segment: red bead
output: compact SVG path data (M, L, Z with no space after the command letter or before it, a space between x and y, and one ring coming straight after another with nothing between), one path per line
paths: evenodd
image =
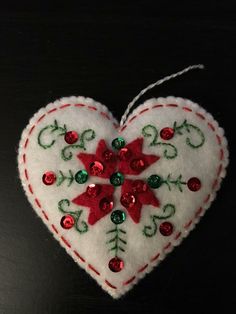
M56 176L54 172L50 171L49 171L45 173L44 172L42 179L43 183L46 185L52 185L56 180Z
M109 269L113 272L120 272L124 267L124 261L118 257L116 257L112 258L109 262Z
M79 137L77 132L75 131L69 131L65 134L64 138L65 140L68 144L72 144L75 143L78 139Z
M167 127L163 128L160 132L160 135L162 139L167 140L171 139L172 137L173 139L174 133L174 129L169 127Z
M133 207L136 201L135 196L133 194L129 193L125 193L121 196L120 200L121 204L126 208L130 208Z
M90 174L96 176L98 176L102 174L104 170L104 167L102 163L98 161L95 161L91 163L90 166Z
M132 169L132 170L136 171L140 171L144 169L145 168L145 164L144 160L140 159L135 159L131 161L130 166Z
M119 159L122 160L127 160L131 157L131 153L129 149L125 147L121 149L120 148L119 155Z
M108 161L114 159L115 156L113 152L109 150L105 150L107 151L104 151L103 156L104 160Z
M187 185L189 189L190 190L194 192L198 191L201 187L201 182L197 177L193 177L189 179L187 183Z
M67 229L71 229L74 225L75 221L73 216L69 215L64 215L66 216L63 216L60 223L62 227L62 228Z
M170 236L173 232L173 225L169 222L165 222L161 223L161 224L159 228L160 233L164 236Z
M132 184L132 191L135 193L141 193L147 191L147 187L148 188L146 183L144 181L140 180L135 180Z
M99 203L99 206L100 210L106 213L108 213L112 210L113 206L113 202L112 199L108 198L104 197L106 198L102 198Z
M100 185L95 184L91 184L87 187L86 192L86 193L89 197L93 198L97 196L100 192L101 188Z

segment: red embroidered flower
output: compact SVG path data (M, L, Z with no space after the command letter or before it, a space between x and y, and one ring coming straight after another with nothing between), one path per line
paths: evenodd
M81 160L90 176L95 176L103 178L110 179L111 175L117 172L117 171L123 175L138 175L159 159L161 157L154 155L147 155L142 152L143 138L138 138L120 149L117 153L108 148L104 140L99 141L95 154L81 153L76 156ZM130 216L136 224L140 221L142 205L148 205L159 206L159 201L143 180L135 180L125 179L122 185L120 202L127 210ZM95 223L104 216L112 211L113 205L113 195L114 189L113 185L103 184L99 184L100 192L94 199L86 191L72 200L75 204L83 206L89 207L90 211L88 221L91 225Z

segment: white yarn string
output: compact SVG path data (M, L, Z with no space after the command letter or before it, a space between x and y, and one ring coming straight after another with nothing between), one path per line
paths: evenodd
M145 88L136 96L134 98L128 105L126 110L122 117L120 122L120 126L123 126L126 121L128 116L130 112L137 100L149 90L153 88L158 85L160 85L167 81L182 75L191 70L198 69L204 69L204 65L202 64L198 64L196 65L192 65L180 71L165 77L149 85Z

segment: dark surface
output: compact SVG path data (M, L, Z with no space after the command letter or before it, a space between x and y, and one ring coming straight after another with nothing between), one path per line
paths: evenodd
M236 218L234 201L235 185L235 168L233 164L235 127L235 65L234 61L236 53L235 45L236 31L235 11L233 5L215 1L209 2L209 6L165 5L161 2L148 3L139 1L133 3L117 2L106 5L100 3L94 6L90 1L77 3L77 7L70 6L66 8L40 5L33 9L20 1L20 5L1 4L0 17L0 84L1 106L1 154L0 171L1 175L0 198L0 314L71 313L203 313L213 312L217 309L224 313L234 304L235 278L235 222ZM189 98L203 105L219 122L225 129L230 144L231 162L228 173L216 200L196 229L162 264L143 280L122 299L115 301L107 294L82 270L72 260L53 238L41 221L32 210L23 192L17 177L16 152L20 134L31 116L42 106L62 96L77 95L89 96L107 105L119 119L128 102L144 87L157 79L195 63L205 63L206 71L195 71L152 90L142 100L152 97L173 95Z

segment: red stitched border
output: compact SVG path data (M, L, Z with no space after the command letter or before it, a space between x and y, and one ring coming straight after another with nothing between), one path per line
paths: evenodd
M100 273L96 270L98 269L93 268L95 267L90 264L88 264L88 267L95 273L100 276Z
M46 112L46 113L39 117L35 124L31 127L29 131L28 136L24 143L24 149L26 150L29 142L29 138L38 123L42 121L46 115L53 113L59 109L63 109L72 106L80 108L84 107L95 112L99 110L96 107L83 104L66 104L61 106L58 108L54 108ZM128 120L127 125L124 125L119 132L123 132L126 128L128 124L135 120L138 116L152 109L156 109L166 107L174 108L179 107L183 110L187 112L193 112L192 108L186 107L187 106L182 107L176 104L156 104L150 108L142 109L139 113ZM149 267L151 263L155 262L159 258L160 254L159 251L156 255L151 258L149 262L144 265L137 270L137 274L142 272ZM223 167L221 163L217 169L217 177L214 181L212 185L212 189L214 189L218 183L218 179ZM40 201L36 197L34 200L37 206L40 208L44 218L49 221L49 218L46 212L42 209ZM26 153L24 153L22 159L23 157L23 163L25 166L24 173L26 181L30 181L29 180L28 172L26 166ZM64 236L60 236L61 239L69 249L73 249L70 243ZM72 250L75 255L81 262L86 263L86 261L76 250ZM98 275L101 275L94 266L88 263L88 268ZM131 283L135 280L136 276L132 276L132 277L123 283L123 285L127 285ZM113 289L117 289L117 287L109 282L106 278L104 281L106 285ZM224 150L221 148L219 152L219 157L220 163L224 158ZM184 229L188 229L193 223L193 218L184 225ZM195 111L195 115L204 121L206 119L204 115ZM195 219L202 213L203 209L201 206L195 213ZM216 139L219 146L221 146L222 142L222 138L216 133ZM110 116L105 112L100 112L100 115L109 120L111 120ZM59 236L59 232L54 224L51 224L52 230ZM207 124L209 128L212 132L216 131L214 126L208 122ZM162 249L167 251L172 245L171 241ZM28 189L30 193L34 195L33 189L30 183L28 185ZM177 232L174 238L175 241L181 236L182 232ZM210 194L205 197L204 203L207 203L210 199ZM113 126L117 129L118 125L113 122Z
M113 289L117 289L117 287L111 284L109 281L105 279L105 283L111 288Z

